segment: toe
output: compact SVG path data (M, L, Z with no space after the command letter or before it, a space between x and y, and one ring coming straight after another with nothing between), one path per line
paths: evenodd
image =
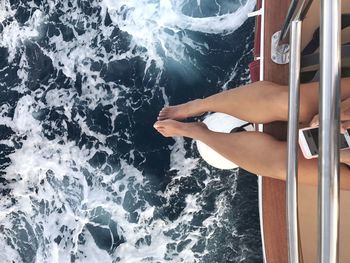
M157 119L158 121L162 121L167 119L167 117L165 116L158 116Z
M162 136L167 137L168 137L168 132L167 134L166 130L162 129L158 129L160 130L157 130Z
M160 111L159 114L160 115L164 115L169 113L169 110L165 109L164 109Z
M161 122L162 121L158 121L154 123L153 127L156 129L163 128L163 126Z

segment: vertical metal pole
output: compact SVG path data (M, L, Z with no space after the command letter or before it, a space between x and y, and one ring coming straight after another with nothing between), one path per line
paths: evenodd
M319 174L319 188L318 193L319 213L318 262L323 263L333 263L338 262L338 243L339 221L339 147L340 103L340 4L340 0L321 0L321 58L320 101L320 134L319 139L320 143Z
M296 20L291 23L290 42L291 48L290 52L289 95L288 130L288 148L287 179L287 216L288 238L288 258L290 263L299 263L298 215L297 192L298 160L298 131L299 117L300 95L300 65L301 43L301 21Z

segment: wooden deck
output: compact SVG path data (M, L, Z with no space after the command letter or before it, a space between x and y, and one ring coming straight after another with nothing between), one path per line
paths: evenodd
M263 178L262 191L263 215L264 238L267 263L279 263L288 262L287 239L286 210L286 200L285 181L280 181L275 179ZM317 190L316 186L299 185L298 201L299 209L299 217L302 257L302 261L308 263L317 261ZM273 63L270 58L270 45L272 34L279 30L287 12L290 0L282 0L278 1L270 0L265 0L265 17L264 80L270 81L281 84L287 85L288 81L288 65L281 66ZM350 210L348 209L350 205L350 191L341 191L340 198L340 229L339 262L343 263L350 262L350 250L347 248L350 240ZM302 46L304 47L312 36L312 33L319 24L319 1L314 1L313 5L310 10L309 14L304 21L302 32ZM285 139L286 129L286 123L277 122L268 125L264 125L264 131L281 140ZM342 1L342 13L350 13L350 1ZM342 31L342 43L350 42L349 31Z
M286 204L285 181L281 181L276 179L267 178L263 178L262 189L263 215L264 238L266 258L268 263L282 263L288 261L286 222ZM288 81L288 65L278 65L272 62L271 57L271 38L274 33L280 30L287 12L291 0L282 0L278 1L272 0L265 0L265 18L264 57L264 80L266 80L281 84L287 85ZM272 123L274 124L264 126L264 131L274 135L277 137L281 137L280 129L286 126L280 123Z

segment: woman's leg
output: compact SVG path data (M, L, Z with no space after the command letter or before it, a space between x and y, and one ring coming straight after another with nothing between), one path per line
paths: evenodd
M202 141L216 151L242 168L252 173L273 178L285 180L286 176L287 155L286 142L278 141L268 134L256 132L220 133L211 131L202 123L184 123L172 120L164 120L155 123L155 127L160 133L166 137L179 136L183 136ZM308 160L304 158L301 152L299 152L298 166L299 172L299 182L303 183L316 185L318 178L318 160L314 159ZM350 170L345 165L341 164L341 186L346 189L350 189Z
M193 116L199 115L205 112L222 112L250 122L259 123L268 123L274 121L286 121L288 117L288 90L287 86L278 85L271 82L264 81L260 81L245 86L224 91L204 99L199 99L180 105L163 108L159 114L158 120L171 119L181 120ZM318 83L301 84L300 115L300 122L309 122L314 115L318 113ZM342 99L346 98L350 96L350 78L342 79Z
M267 134L259 132L248 132L226 133L222 133L210 131L203 123L185 123L172 120L157 121L154 126L164 137L182 136L201 141L218 152L226 158L232 161L239 166L253 173L281 179L285 176L286 156L286 143L275 140L273 137Z

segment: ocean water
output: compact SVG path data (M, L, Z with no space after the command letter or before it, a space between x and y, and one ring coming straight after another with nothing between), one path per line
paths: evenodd
M0 249L1 263L55 263L82 262L86 263L197 262L209 263L248 262L262 262L261 240L259 227L256 177L242 170L221 171L208 166L199 156L193 141L181 138L163 138L152 127L162 106L181 103L191 99L205 97L225 89L237 87L250 81L248 64L252 59L254 20L246 15L254 9L255 0L12 0L0 0Z

